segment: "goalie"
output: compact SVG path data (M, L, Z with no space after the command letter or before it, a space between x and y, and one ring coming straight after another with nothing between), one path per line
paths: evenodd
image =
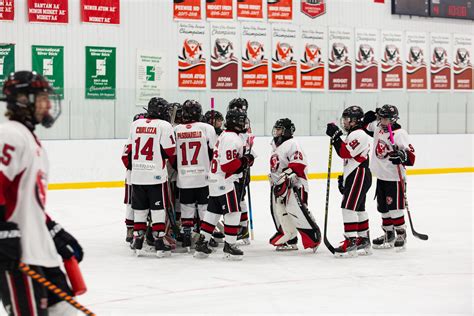
M270 240L270 243L275 246L277 251L290 250L297 250L298 231L301 237L304 249L311 248L316 252L321 240L321 235L320 230L307 207L308 196L307 165L306 158L300 146L293 137L295 127L289 118L283 118L276 121L273 128L272 155L270 161L271 172L270 176L271 188L271 213L277 231Z

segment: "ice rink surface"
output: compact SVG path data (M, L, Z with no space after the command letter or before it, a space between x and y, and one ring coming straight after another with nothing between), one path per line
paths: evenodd
M89 289L85 295L78 297L78 301L99 315L157 315L180 314L246 315L303 314L311 315L334 314L402 314L473 315L473 233L473 174L441 175L409 176L408 181L408 199L416 230L429 235L429 241L416 240L409 229L407 251L400 253L389 250L374 250L373 256L344 259L335 259L322 243L316 254L301 249L295 252L277 253L267 242L275 230L269 211L269 187L267 182L253 182L251 186L255 239L250 246L242 247L246 255L241 263L222 260L222 249L203 260L194 259L191 254L174 254L171 258L159 259L153 256L136 258L125 242L123 189L106 189L49 191L49 213L79 240L85 251L85 260L80 264ZM342 214L339 207L341 197L334 179L331 191L328 234L330 242L336 247L343 238ZM309 206L319 225L323 230L326 181L313 179L310 183ZM373 185L368 195L367 209L370 217L371 238L382 234L380 217L376 210Z

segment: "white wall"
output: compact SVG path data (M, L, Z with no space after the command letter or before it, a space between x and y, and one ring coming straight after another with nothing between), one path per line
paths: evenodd
M43 143L48 152L50 163L50 183L92 182L111 181L119 181L124 179L125 171L120 158L125 139L115 140L87 140L65 141L44 141ZM414 169L437 168L470 167L474 166L473 159L473 153L474 135L411 135L410 138L416 150L416 161ZM327 172L328 151L328 137L315 137L297 137L308 157L310 173L322 173ZM254 147L258 156L252 171L252 175L263 175L268 174L271 148L269 144L271 139L267 137L256 137ZM333 153L333 173L342 171L341 159Z

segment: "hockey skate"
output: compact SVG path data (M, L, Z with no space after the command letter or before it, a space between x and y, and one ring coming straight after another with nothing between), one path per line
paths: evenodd
M191 242L192 244L191 237L191 229L189 228L184 228L183 234L182 237L182 246L185 250L186 248L188 253L189 252L191 251Z
M154 245L155 243L156 256L159 258L167 257L171 256L171 248L170 246L165 244L163 239L164 238L160 237L156 239L155 238Z
M134 233L134 237L133 241L130 246L133 251L134 249L135 254L137 257L141 255L144 241L145 237L145 232L141 230Z
M126 238L125 240L126 242L131 244L133 241L133 227L127 227L126 234Z
M209 247L211 247L211 249L214 253L216 251L219 244L218 243L212 236L208 243Z
M357 237L356 242L357 250L357 254L362 256L367 255L371 255L372 253L371 245L369 237Z
M397 229L396 231L397 235L394 245L396 251L399 252L406 250L406 230L404 229Z
M385 231L384 235L372 240L374 250L375 249L386 249L393 248L395 241L395 234L393 230L383 230Z
M242 226L237 237L237 245L243 246L250 245L249 232L248 226Z
M154 239L153 232L151 226L148 226L145 235L145 240L146 244L153 247L155 243L154 244Z
M209 255L209 254L213 252L211 248L210 250L208 243L205 239L204 236L200 236L199 240L197 241L195 245L195 249L194 258L203 259L203 258L207 258Z
M224 259L235 261L239 261L243 259L243 251L242 251L238 248L236 244L230 244L226 242L225 241L223 252L224 250Z
M295 238L294 238L283 244L280 244L276 246L276 251L287 251L298 250L297 244L298 240L296 236Z
M333 254L337 257L357 257L358 253L357 252L356 238L354 237L345 237L345 239L341 244L339 247L334 249L335 253Z

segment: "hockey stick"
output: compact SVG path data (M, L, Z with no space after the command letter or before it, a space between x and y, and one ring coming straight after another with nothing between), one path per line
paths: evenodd
M86 314L86 315L95 316L95 314L82 305L76 301L69 295L64 291L53 284L40 274L33 270L27 265L23 263L19 263L19 270L25 274L29 276L35 281L50 291L55 294L61 299L65 301L71 305L75 308Z
M324 233L324 243L330 252L333 254L335 253L335 250L333 246L332 246L327 238L327 234L328 214L329 205L330 185L331 170L332 158L332 149L333 147L332 140L330 140L329 151L328 165L327 182L326 203L325 208L325 212Z
M247 184L248 202L249 223L250 229L250 234L251 240L254 240L253 221L252 210L251 197L250 186L251 185Z
M400 165L397 165L397 169L399 177L399 181L404 195L405 204L407 212L412 233L415 237L420 239L423 240L428 240L428 235L420 233L419 233L414 229L411 215L408 204L407 195L405 188L405 182L402 175ZM388 125L388 126L390 142L391 142L394 147L395 145L394 140L394 136L391 124Z

